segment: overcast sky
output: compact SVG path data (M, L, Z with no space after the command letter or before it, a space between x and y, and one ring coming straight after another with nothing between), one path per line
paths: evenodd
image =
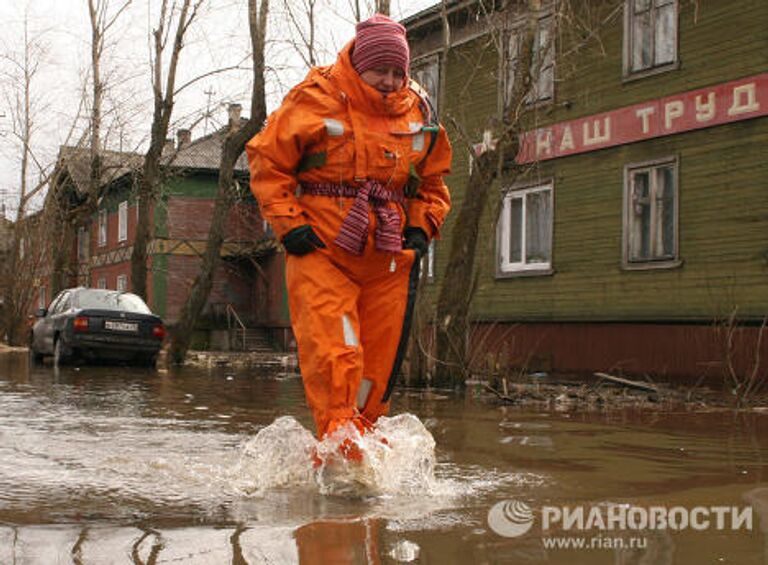
M20 148L13 134L14 98L18 91L11 77L15 71L8 59L20 61L23 53L25 18L29 29L28 37L35 45L39 66L33 87L35 132L32 141L33 153L43 166L54 162L59 146L67 141L74 145L85 124L83 120L75 125L75 138L66 139L77 114L90 66L90 37L87 0L0 0L0 202L7 207L6 215L12 218L18 200ZM156 23L160 0L133 0L108 37L102 72L108 87L104 110L108 148L141 151L146 147L147 133L152 107L149 67L149 29ZM208 0L190 31L180 61L178 86L214 69L250 64L247 22L247 0ZM249 113L251 71L244 69L210 76L192 84L178 96L171 131L193 125L193 139L222 125L226 118L226 105L232 102L243 103L245 116ZM277 105L287 89L303 77L307 69L290 44L293 31L288 27L284 0L271 0L271 15L268 33L267 62L270 67L267 87L270 110ZM318 26L321 64L332 63L339 48L354 35L354 23L348 0L316 0L322 18ZM392 17L400 19L435 4L437 0L391 0ZM117 10L126 0L110 0L110 7ZM29 180L33 185L39 176L34 169ZM303 0L289 0L299 11ZM204 120L207 108L212 117Z

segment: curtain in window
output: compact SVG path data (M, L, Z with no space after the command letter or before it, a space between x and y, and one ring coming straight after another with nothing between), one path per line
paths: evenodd
M546 263L550 262L551 218L551 193L548 189L544 191L534 192L527 194L526 211L526 263Z

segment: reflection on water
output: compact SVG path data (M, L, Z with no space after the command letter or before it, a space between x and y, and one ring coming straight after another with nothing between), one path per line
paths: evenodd
M232 371L225 368L163 372L109 367L29 368L25 356L0 356L0 564L100 563L363 563L398 562L481 563L768 563L768 485L766 481L766 415L743 413L547 412L500 406L466 396L401 391L394 397L394 416L382 422L383 443L376 437L362 439L368 459L364 468L313 467L309 453L335 450L335 446L314 441L299 378ZM645 531L645 548L556 549L544 547L540 522L542 505L591 506L609 503L694 507L753 505L755 512L755 531ZM487 526L488 510L502 500L518 500L532 507L536 522L527 535L503 538Z

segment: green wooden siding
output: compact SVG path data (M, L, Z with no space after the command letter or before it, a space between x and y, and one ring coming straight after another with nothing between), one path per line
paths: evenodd
M764 154L768 141L768 118L759 118L543 162L534 167L528 178L554 179L553 275L496 279L495 221L489 211L480 231L478 263L481 269L473 311L481 319L555 321L584 320L708 320L728 314L736 306L741 316L763 317L768 311L768 167ZM541 125L585 116L768 71L768 1L743 0L734 2L679 3L679 69L626 82L622 76L622 45L623 19L620 13L600 35L607 55L591 48L574 63L576 72L556 83L556 105L536 111ZM672 156L678 158L680 268L629 272L622 269L622 215L625 165ZM454 49L448 59L443 117L454 117L476 142L497 107L497 56L485 47L486 37ZM448 180L456 210L463 201L468 170L467 146L454 129L454 170ZM437 284L431 285L432 295L443 281L454 214L447 221L436 255Z
M690 2L679 0L679 26L678 43L679 69L628 81L622 80L623 18L620 12L602 32L601 38L605 51L605 57L595 48L590 49L581 57L563 66L562 73L569 73L556 84L555 96L558 104L549 116L540 111L539 118L546 117L543 123L559 122L601 112L764 72L768 69L768 33L765 26L768 21L768 3L763 0L738 0L731 2ZM570 109L563 106L566 101L570 102Z
M164 197L168 197L179 196L211 199L215 198L217 191L217 177L210 175L187 175L170 178L164 185L162 192Z

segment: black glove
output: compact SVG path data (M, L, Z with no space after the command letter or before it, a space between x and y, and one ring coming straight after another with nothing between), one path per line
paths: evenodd
M310 225L304 224L289 231L282 239L282 243L285 248L287 253L298 256L303 256L319 248L325 248L326 246L318 236Z
M404 232L404 236L405 240L403 246L404 249L415 249L418 258L420 258L427 253L429 245L427 236L423 229L416 227L407 227Z

